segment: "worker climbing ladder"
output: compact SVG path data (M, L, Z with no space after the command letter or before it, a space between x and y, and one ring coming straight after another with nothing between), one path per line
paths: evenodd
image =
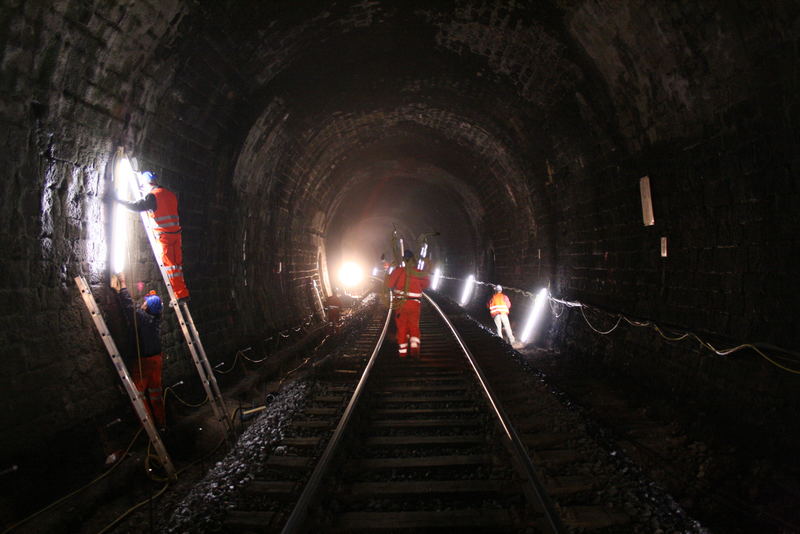
M119 375L125 389L128 394L141 423L147 434L170 480L175 480L177 476L176 470L156 429L152 419L144 403L143 394L137 390L130 376L93 296L90 288L83 276L76 276L75 280L85 304L105 345L113 364Z
M180 302L177 298L162 258L160 245L155 230L155 221L144 212L140 214L149 242L170 297L170 305L174 310L199 376L214 414L225 432L226 440L231 444L234 434L232 424L223 398L192 317L187 302ZM145 196L144 186L139 179L140 174L134 173L135 182L130 185L140 199Z

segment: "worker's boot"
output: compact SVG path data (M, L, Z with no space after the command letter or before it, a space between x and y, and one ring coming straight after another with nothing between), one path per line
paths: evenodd
M420 359L420 347L419 338L411 337L410 340L410 357Z

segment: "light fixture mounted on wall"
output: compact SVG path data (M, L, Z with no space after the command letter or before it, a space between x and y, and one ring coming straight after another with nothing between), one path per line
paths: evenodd
M639 185L642 209L643 222L645 226L650 226L654 225L654 216L650 183L649 176L645 176L640 179Z

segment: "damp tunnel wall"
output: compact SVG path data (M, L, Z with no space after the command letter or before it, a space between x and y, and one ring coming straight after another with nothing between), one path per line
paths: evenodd
M702 2L689 5L588 1L544 2L525 8L511 2L406 3L238 3L231 7L176 1L126 6L99 2L5 2L0 20L3 125L0 290L4 302L0 346L3 455L10 458L38 448L43 439L96 439L94 426L128 410L118 382L71 278L85 274L111 324L120 318L107 286L111 158L118 145L137 158L140 168L155 170L180 197L186 274L195 318L212 362L229 361L232 354L260 337L297 323L314 311L311 281L323 284L319 258L329 259L359 218L407 225L412 233L443 230L436 247L452 259L452 277L472 272L504 285L529 290L548 285L552 294L708 335L733 344L757 340L796 350L796 282L798 163L798 9L783 2ZM793 377L749 353L719 359L685 345L667 345L649 332L628 329L608 337L595 336L573 312L551 322L542 344L604 363L666 395L705 398L731 413L743 408L753 422L761 411L776 421L799 405ZM361 189L372 191L380 180L399 181L398 188L432 188L412 218L379 203L374 211L352 210ZM194 377L175 319L167 318L165 384ZM164 291L144 236L136 229L128 260L137 283ZM643 227L638 187L641 176L651 177L656 225ZM660 237L668 238L669 256L659 257ZM455 204L437 212L437 198Z

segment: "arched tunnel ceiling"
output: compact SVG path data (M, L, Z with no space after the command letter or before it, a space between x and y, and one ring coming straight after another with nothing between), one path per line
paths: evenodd
M525 76L541 76L533 89L530 83L516 88L507 75L513 70L513 59L493 68L509 72L497 73L477 55L457 53L452 47L436 45L448 35L431 11L412 15L395 13L362 28L336 33L311 44L300 38L307 47L296 52L282 70L258 70L257 63L269 64L268 46L253 51L252 77L267 84L255 99L268 106L250 130L233 179L245 190L291 195L291 205L324 207L332 220L335 216L330 209L338 204L336 197L354 185L347 182L363 175L354 160L392 138L402 138L406 149L403 159L417 158L439 166L438 160L473 162L468 172L441 172L442 186L470 192L460 196L471 220L472 231L484 237L494 226L482 220L486 207L496 213L514 213L520 233L537 233L529 181L544 177L546 147L551 143L546 132L554 128L546 122L541 102L564 98L564 93L554 97L554 86L574 83L575 71L561 79L552 73L565 69L559 66L530 73L531 62ZM276 191L268 181L279 179L280 158L291 158L289 174L302 175L293 191ZM296 152L288 153L270 146L292 138ZM522 55L531 44L524 38L516 51ZM431 146L447 145L437 156ZM335 170L344 164L350 169L346 174ZM462 248L462 242L452 242L451 248ZM472 240L473 259L478 244ZM548 49L557 47L549 40ZM518 82L520 73L512 73Z

